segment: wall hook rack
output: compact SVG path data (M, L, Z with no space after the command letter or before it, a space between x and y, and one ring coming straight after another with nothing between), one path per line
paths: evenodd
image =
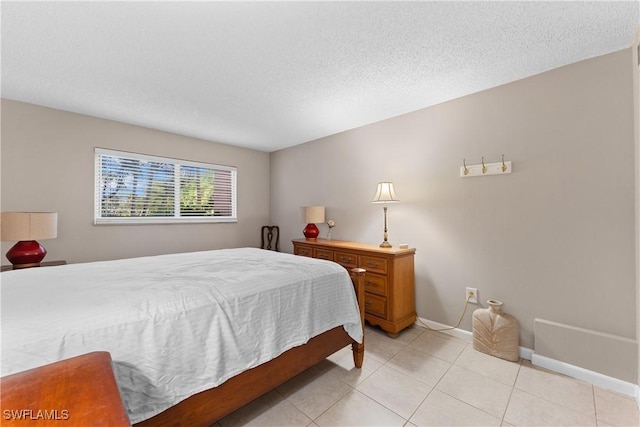
M504 161L504 154L502 154L501 162L491 163L484 163L484 155L481 160L481 164L473 165L466 165L466 159L463 159L463 165L460 169L460 177L473 177L495 175L511 174L512 170L512 165L511 161Z

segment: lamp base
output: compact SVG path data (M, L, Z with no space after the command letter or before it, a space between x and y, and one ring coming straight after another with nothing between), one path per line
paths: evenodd
M27 268L40 266L40 263L46 255L47 251L35 240L29 241L19 241L7 252L6 257L13 265L13 269Z
M389 242L385 240L385 241L382 242L379 246L379 247L386 248L391 248L392 246Z
M316 240L319 234L319 230L317 227L314 223L310 223L309 222L303 231L305 238Z

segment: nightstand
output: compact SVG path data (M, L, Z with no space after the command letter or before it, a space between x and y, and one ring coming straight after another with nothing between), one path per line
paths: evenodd
M40 267L45 267L54 266L65 265L67 264L66 260L54 260L56 261L51 261L41 262ZM9 271L13 270L13 266L11 265L2 265L0 271L4 272L5 271ZM36 267L30 267L33 268L38 268Z

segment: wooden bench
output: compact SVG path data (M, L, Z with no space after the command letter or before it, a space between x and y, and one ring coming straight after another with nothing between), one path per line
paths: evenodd
M109 352L93 352L89 353L0 378L0 408L2 413L0 422L1 426L33 426L37 427L90 426L130 427L130 423L127 415L114 377L111 358Z

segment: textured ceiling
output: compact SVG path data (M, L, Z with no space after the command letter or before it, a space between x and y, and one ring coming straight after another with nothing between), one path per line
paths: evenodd
M270 152L415 110L552 69L570 63L629 47L640 24L640 2L611 2L181 2L2 2L1 8L2 97Z

